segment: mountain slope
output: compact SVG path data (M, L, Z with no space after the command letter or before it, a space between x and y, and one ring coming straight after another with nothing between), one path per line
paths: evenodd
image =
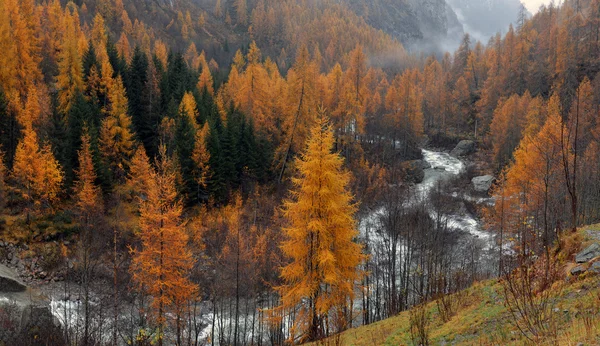
M441 300L431 302L424 307L425 315L429 316L428 330L430 345L517 345L532 344L530 340L521 333L515 324L515 317L504 305L506 298L503 284L497 279L478 283L467 289ZM552 313L545 322L547 333L556 335L555 345L594 345L600 343L600 275L592 269L592 263L600 264L600 257L591 260L582 266L590 268L585 273L577 273L573 262L575 253L594 243L600 244L600 224L581 228L578 233L565 236L562 242L563 248L557 256L559 272L557 281L547 291L547 311ZM412 345L411 326L421 310L414 308L396 316L373 324L352 329L328 340L335 344L339 341L344 345ZM438 306L444 304L454 306L453 314L446 322L442 320ZM551 339L548 335L541 335L537 341L543 344L552 344ZM544 294L537 293L536 298ZM529 338L536 338L528 333Z

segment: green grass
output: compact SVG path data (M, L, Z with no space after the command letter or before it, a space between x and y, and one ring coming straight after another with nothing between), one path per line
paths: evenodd
M478 283L454 296L457 306L455 315L444 323L439 316L436 302L429 303L426 308L430 316L429 330L431 345L579 345L600 345L600 276L588 273L576 278L571 277L567 280L568 269L572 266L573 254L594 240L589 237L586 231L590 229L600 230L600 224L582 228L576 234L566 235L558 259L561 270L561 279L550 288L550 293L556 326L552 328L556 333L556 339L548 337L534 343L526 338L515 325L513 316L504 304L503 286L498 279ZM396 316L367 326L351 329L341 334L340 345L412 345L410 334L410 311L405 311ZM334 344L333 339L322 344Z

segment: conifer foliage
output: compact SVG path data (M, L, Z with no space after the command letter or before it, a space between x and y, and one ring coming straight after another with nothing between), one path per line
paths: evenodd
M295 320L291 338L299 337L303 341L320 339L327 335L326 325L331 325L329 313L334 311L339 313L352 300L354 284L359 278L360 274L357 268L364 258L360 245L354 241L358 234L354 219L355 207L352 203L352 196L348 190L350 175L342 169L343 159L336 153L332 153L334 138L326 117L322 115L312 130L305 152L297 161L299 177L294 179L292 199L284 203L284 214L289 224L284 229L287 239L282 246L283 253L292 261L282 269L281 275L285 283L280 289L283 309L300 308ZM331 320L343 329L346 321Z
M153 298L151 305L152 315L158 328L158 335L159 345L163 344L163 332L169 316L176 315L175 323L180 337L182 311L187 303L196 293L197 287L189 280L188 276L193 266L193 259L190 251L187 246L188 238L181 221L183 207L177 196L176 186L175 182L176 178L172 163L166 155L164 147L160 151L161 157L157 162L157 170L142 172L138 169L132 170L150 177L146 182L145 198L139 198L139 209L140 213L139 226L139 235L142 245L141 249L135 251L131 268L134 280L140 289ZM146 168L151 166L142 163ZM140 146L137 151L144 149Z

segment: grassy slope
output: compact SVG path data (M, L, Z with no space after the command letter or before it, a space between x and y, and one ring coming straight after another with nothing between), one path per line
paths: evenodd
M512 322L512 316L505 306L502 286L497 279L481 282L462 292L456 298L459 306L455 315L447 323L441 322L435 301L426 306L430 314L430 339L432 345L523 345L534 344L526 339ZM579 277L559 281L550 289L555 300L554 310L558 319L558 345L600 345L600 276L587 273ZM341 334L341 345L411 345L410 330L410 312L406 311L396 316L370 325L349 330ZM567 272L573 265L573 252L579 250L593 241L589 235L589 230L595 231L600 230L600 224L580 229L578 233L565 239L565 244L572 244L571 251L558 255L562 259L560 265ZM592 311L591 327L585 328L583 311ZM324 344L336 344L331 339ZM538 344L553 344L549 340Z

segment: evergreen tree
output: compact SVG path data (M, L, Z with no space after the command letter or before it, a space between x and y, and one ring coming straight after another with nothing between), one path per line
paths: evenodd
M152 92L149 87L149 74L148 76L149 62L147 56L139 46L135 48L131 62L127 71L125 82L127 89L127 95L129 102L129 112L132 118L133 127L138 138L143 144L150 157L154 157L156 153L157 139L156 126L157 120L152 107Z
M8 107L8 103L5 97L5 94L0 87L0 151L5 152L5 162L8 168L11 169L13 164L15 153L20 136L20 125L17 120L14 112L10 111Z
M197 185L194 176L195 164L192 158L192 154L195 144L196 130L197 125L193 122L193 118L187 115L182 109L178 118L175 136L175 149L177 153L183 181L183 186L180 188L188 203L196 201L196 195Z

